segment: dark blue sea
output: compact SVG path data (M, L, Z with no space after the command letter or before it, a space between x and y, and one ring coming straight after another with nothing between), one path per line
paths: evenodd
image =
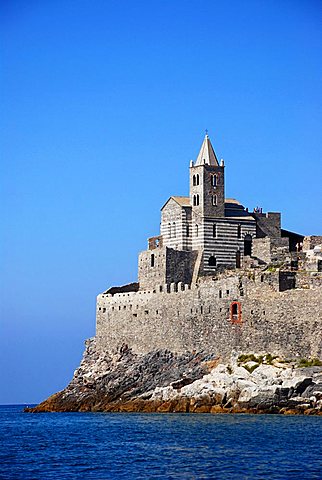
M74 413L56 413L28 414L22 412L22 406L0 406L0 480L20 480L79 479L83 480L128 479L284 479L322 479L322 417L259 415L162 414Z

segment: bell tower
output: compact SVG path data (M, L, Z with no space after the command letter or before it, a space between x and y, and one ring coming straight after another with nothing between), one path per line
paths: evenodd
M195 163L191 161L190 168L190 199L193 213L199 217L203 217L220 218L225 216L224 165L223 159L219 165L219 163L208 135L206 134L201 147L199 154Z

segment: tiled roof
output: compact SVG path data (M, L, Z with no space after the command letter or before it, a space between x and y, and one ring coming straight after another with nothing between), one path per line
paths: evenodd
M190 199L189 197L177 196L173 196L169 198L171 198L175 200L179 205L184 207L191 206Z

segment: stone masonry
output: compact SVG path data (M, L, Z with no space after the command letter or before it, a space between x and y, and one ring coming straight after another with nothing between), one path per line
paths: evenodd
M116 352L128 347L137 353L146 353L153 350L166 349L176 352L208 351L228 359L233 352L269 353L290 358L322 356L322 236L308 237L281 229L281 214L277 212L264 213L258 206L251 212L234 199L225 199L224 162L219 163L207 134L196 161L190 163L190 196L171 196L161 209L161 235L149 238L148 249L139 255L138 283L112 288L97 297L97 323L96 336L98 349L105 351Z

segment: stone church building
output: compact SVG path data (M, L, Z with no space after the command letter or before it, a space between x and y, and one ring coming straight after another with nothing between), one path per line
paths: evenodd
M225 168L223 159L219 162L208 135L206 134L196 161L190 163L190 197L171 196L161 209L161 229L160 236L150 238L148 242L148 250L141 253L139 259L139 279L140 289L152 288L156 285L182 282L186 284L195 283L200 276L212 275L217 271L245 266L247 262L252 263L270 262L275 254L289 252L302 242L304 237L281 229L281 214L274 212L264 213L258 208L251 212L244 208L236 199L225 199Z

